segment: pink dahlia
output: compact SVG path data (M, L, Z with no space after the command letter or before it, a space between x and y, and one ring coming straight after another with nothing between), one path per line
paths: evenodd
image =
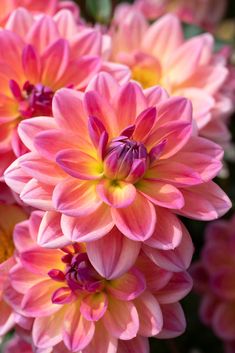
M190 291L192 283L190 277L185 270L180 272L167 271L157 266L141 252L134 266L130 266L130 258L133 254L133 247L138 247L137 243L122 237L117 229L112 230L107 237L107 248L110 256L105 256L98 243L75 243L59 249L46 249L38 246L36 242L38 234L41 214L37 212L33 212L29 220L16 226L14 236L16 251L16 264L10 272L11 286L22 296L21 309L25 316L34 319L32 335L34 345L41 350L50 348L55 346L55 353L61 347L57 344L63 343L69 351L75 352L120 353L128 351L145 353L149 352L147 337L167 338L179 336L185 329L185 318L181 307L178 302Z
M159 243L168 243L167 248L173 248L181 238L176 213L195 219L210 220L223 215L231 206L230 201L221 189L210 180L217 175L221 167L222 150L219 146L207 140L192 134L192 109L190 101L184 98L169 98L164 90L159 87L154 87L144 92L134 81L120 86L109 74L102 73L92 80L85 93L67 89L59 90L54 96L52 106L54 118L41 117L24 120L19 126L20 137L30 152L21 157L9 167L5 174L6 183L15 191L20 194L20 198L27 204L48 212L43 219L42 228L54 238L56 233L50 225L61 216L61 226L64 234L73 241L89 241L97 239L108 233L115 225L128 238L138 241L145 241L153 236L159 237ZM162 234L167 236L155 235L162 223L167 225ZM173 224L177 224L173 231L168 231Z
M61 9L65 8L71 11L78 19L79 13L79 9L73 1L46 0L34 1L36 0L1 0L0 5L0 25L3 26L6 22L9 17L14 10L20 7L25 8L34 14L44 13L49 15L53 15Z
M15 261L12 256L14 252L14 247L12 235L15 224L16 224L26 218L26 214L18 206L8 205L1 203L0 206L0 271L0 332L0 337L6 334L13 327L15 323L15 319L12 307L7 300L6 297L7 292L10 285L9 282L9 272L15 263Z
M148 88L158 84L165 88L171 96L182 96L191 100L193 105L193 115L200 134L221 144L225 144L229 140L230 136L227 126L227 118L234 110L234 103L228 90L227 81L229 75L229 71L227 67L227 61L221 53L214 54L214 42L213 37L209 34L203 34L185 41L182 27L178 18L173 15L167 15L150 25L148 23L142 14L136 10L132 10L114 22L112 30L112 52L111 59L115 61L123 63L129 66L132 72L132 78L140 83L143 88Z
M235 234L234 230L235 224L235 218L234 216L228 221L223 220L212 223L207 229L206 234L206 241L201 255L201 259L193 266L192 271L195 281L195 289L201 294L202 298L200 309L200 316L204 324L210 326L219 338L226 342L228 348L228 352L235 352L235 269L234 249L235 247Z
M31 13L24 9L18 9L12 13L7 22L4 29L0 33L0 85L1 89L0 98L0 124L1 128L0 139L0 172L6 168L18 156L25 153L26 149L19 139L17 129L19 122L24 119L28 119L37 116L52 116L52 99L54 94L59 88L66 87L83 90L94 75L101 70L106 70L117 75L120 80L129 77L128 70L121 65L104 62L102 58L102 49L103 37L99 31L94 29L78 26L71 12L67 10L61 10L52 18L44 15L34 17Z

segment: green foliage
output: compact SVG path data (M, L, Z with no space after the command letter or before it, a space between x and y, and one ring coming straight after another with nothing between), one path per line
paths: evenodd
M100 23L108 23L110 19L112 11L112 5L110 0L97 0L99 1L93 0L86 0L86 9L89 15L96 21Z

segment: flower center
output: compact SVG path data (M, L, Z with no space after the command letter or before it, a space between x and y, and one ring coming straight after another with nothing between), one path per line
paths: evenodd
M104 160L104 170L106 177L117 180L122 180L127 178L132 172L139 160L146 162L147 167L148 154L144 144L131 139L125 136L120 136L112 140L107 149Z
M39 83L34 85L27 81L26 81L21 89L16 81L10 80L10 86L11 90L14 96L19 103L19 112L23 118L28 118L38 116L52 116L52 100L54 93L50 88Z
M61 249L65 254L61 259L65 266L65 270L63 271L56 269L51 270L48 274L53 280L60 282L64 282L64 285L55 292L52 299L54 303L60 304L64 303L65 299L69 301L71 300L71 297L87 293L94 293L99 292L103 289L104 281L102 277L98 274L90 262L87 253L86 253L82 244L74 244L74 245ZM61 302L61 298L63 299Z
M142 67L138 65L137 65L132 68L132 79L140 83L144 89L160 84L160 80L159 73L152 68L144 67Z

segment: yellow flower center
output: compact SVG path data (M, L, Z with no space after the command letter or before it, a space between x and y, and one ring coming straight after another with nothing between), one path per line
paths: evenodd
M152 68L144 67L137 65L138 66L134 66L132 70L132 79L140 83L144 89L160 84L160 77L159 72L158 72Z

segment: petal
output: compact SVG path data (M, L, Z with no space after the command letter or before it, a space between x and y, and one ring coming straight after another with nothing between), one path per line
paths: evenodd
M150 353L150 349L148 339L139 335L137 337L127 341L119 340L117 353Z
M137 118L136 121L136 125L133 137L136 141L140 141L144 142L146 138L150 132L156 120L157 112L155 107L151 107L142 112Z
M52 269L54 268L63 270L65 266L61 260L63 253L61 250L53 249L46 249L38 247L27 251L25 251L20 254L20 258L21 262L26 269L31 272L37 275L43 276L47 276L48 272Z
M111 101L112 97L116 94L119 88L119 86L117 82L113 77L113 76L105 72L101 72L95 76L89 83L87 87L86 91L95 91L102 97L106 97L107 101Z
M36 318L33 325L32 334L33 341L36 347L47 349L59 343L62 339L62 328L64 315L64 311L63 309L51 315L46 317L40 317Z
M160 250L144 245L143 249L145 253L155 264L164 269L168 271L179 272L186 270L189 266L191 262L194 250L193 244L190 236L188 232L183 224L181 224L182 230L182 238L181 242L178 247L173 250Z
M94 158L90 155L76 149L67 149L59 152L56 156L56 161L63 170L70 175L75 178L86 180L99 179L103 174L103 167L101 163L100 163Z
M19 264L18 264L14 266L10 272L10 276L11 284L15 290L17 290L19 293L26 294L29 289L38 283L42 281L41 277L34 273L27 271L26 268Z
M218 273L212 274L211 283L213 290L216 295L224 300L234 300L235 298L235 285L234 272L233 268L229 269L228 268L226 269L222 269L217 272Z
M58 184L55 188L53 194L53 203L58 211L67 215L72 216L83 216L91 214L101 206L102 200L98 196L96 192L96 184L91 181L81 181L72 178L68 178Z
M161 305L161 308L163 316L163 328L161 332L156 336L156 338L167 339L177 337L183 334L186 328L186 322L183 310L180 304L178 303L172 303L174 304Z
M160 250L171 250L177 247L180 243L182 239L182 230L180 222L177 217L172 213L164 209L165 208L156 207L157 223L153 234L150 238L145 241L145 244L151 247L156 248Z
M116 116L119 132L120 132L128 126L134 124L137 116L144 110L147 108L146 99L139 85L133 82L130 82L122 86L118 94L115 98L114 106L116 107Z
M63 234L60 223L61 221L61 214L57 212L51 211L45 213L42 219L38 233L37 242L40 246L47 248L61 248L68 244L69 243L69 239Z
M162 103L157 106L158 114L158 120L157 118L158 123L156 127L156 129L165 124L170 123L175 121L180 122L191 122L192 118L192 105L190 101L184 97L170 97L169 99L165 99Z
M83 298L81 302L80 311L84 318L89 321L99 321L103 316L105 313L107 309L108 303L108 298L106 294L102 292L98 293L90 294Z
M97 210L87 216L71 217L62 214L61 223L61 227L64 235L73 242L94 241L100 238L109 233L113 227L114 223L111 216L110 208L103 203Z
M56 123L54 119L50 117L38 117L34 118L28 119L21 121L21 122L18 127L18 132L21 139L25 145L31 151L35 152L36 150L34 146L34 139L38 133L45 130L54 129L56 128Z
M145 35L143 43L142 41L142 46L143 50L150 54L154 55L156 57L160 57L163 63L170 57L174 54L175 50L179 48L179 47L183 42L184 38L183 37L183 31L179 20L175 15L169 14L160 19L150 26Z
M107 282L107 286L106 289L107 289L109 294L110 294L116 298L122 300L132 300L139 296L145 289L146 287L145 279L141 272L135 268L134 268L127 273L126 273L120 277Z
M99 182L96 189L98 194L103 201L110 206L111 206L115 208L125 208L132 204L135 199L136 195L136 189L134 185L130 183L127 183L123 181L116 181L114 182L107 179L103 179L103 180Z
M138 312L140 323L138 334L145 337L149 337L153 336L157 334L161 331L163 325L163 321L161 309L156 299L150 292L146 291L146 292L142 294L139 298L135 299L134 303L135 303Z
M63 178L67 176L66 175L54 162L47 160L43 158L38 154L34 152L30 152L21 157L21 158L19 162L22 169L24 171L33 178L37 179L38 181L46 184L55 185ZM53 170L53 174L52 175L51 170Z
M115 223L119 230L126 236L132 240L139 241L143 241L148 239L153 233L155 227L156 221L156 213L154 208L152 204L143 196L138 192L134 201L129 207L117 209L112 208L112 216Z
M62 305L53 304L51 298L53 293L58 287L58 283L54 282L53 284L52 280L44 280L29 289L23 298L22 303L22 308L27 315L34 317L40 317L47 316L51 315L57 311L59 311Z
M105 327L114 337L121 339L127 340L131 339L135 337L138 331L139 327L139 320L137 310L132 302L126 302L117 300L113 298L109 300L109 305L107 310L102 320Z
M22 38L26 38L25 37L33 23L33 15L23 7L19 7L21 8L16 8L10 15L5 26L6 29L16 33L20 35Z
M102 238L93 242L86 243L88 256L92 264L100 275L107 279L113 279L117 278L121 276L131 268L134 264L138 256L140 249L140 244L132 241L125 237L115 228L113 228L112 231ZM109 253L109 256L106 256L107 252Z
M4 179L6 183L11 189L17 193L21 193L25 185L29 182L31 178L24 172L20 166L20 158L14 161L5 171L4 175Z
M167 184L163 182L147 179L142 179L138 184L138 190L153 203L159 206L168 208L173 209L181 209L184 205L184 199L182 193L174 186L170 184Z
M74 352L82 350L89 344L93 337L95 330L95 326L92 321L88 321L81 315L79 306L77 301L69 306L64 318L64 322L63 339L65 344L68 349Z
M22 62L25 74L27 78L32 84L36 84L41 81L40 80L41 66L40 58L37 52L34 47L30 45L26 45L24 48L22 58Z
M51 44L43 53L41 58L42 62L42 75L41 79L44 85L52 88L56 87L56 83L60 80L68 66L69 60L69 45L67 41L61 38Z
M182 272L178 273L174 273L167 285L156 293L157 297L158 300L160 304L169 304L174 303L182 299L191 291L193 284L191 276L186 272Z
M52 201L52 197L53 187L50 185L44 184L39 182L35 179L31 179L24 187L22 191L21 190L20 198L27 204L35 208L38 208L44 210L52 210L53 208Z
M0 335L2 336L8 333L13 327L15 323L14 320L14 316L12 310L12 308L3 300L1 300L0 303L1 316L0 317Z
M231 207L231 202L225 193L213 182L212 181L199 185L184 189L185 190L181 189L185 202L184 206L181 210L177 212L185 216L193 219L204 220L212 220L220 217L224 215Z
M95 55L100 54L101 47L102 41L102 37L100 32L98 29L90 28L83 27L81 31L80 31L72 38L71 42L71 46L75 56L78 57L86 55Z
M117 346L118 342L117 339L112 336L109 331L104 328L102 322L100 321L101 322L96 322L95 331L93 338L89 345L83 350L83 353L88 353L92 352L99 353L116 353L117 351Z

